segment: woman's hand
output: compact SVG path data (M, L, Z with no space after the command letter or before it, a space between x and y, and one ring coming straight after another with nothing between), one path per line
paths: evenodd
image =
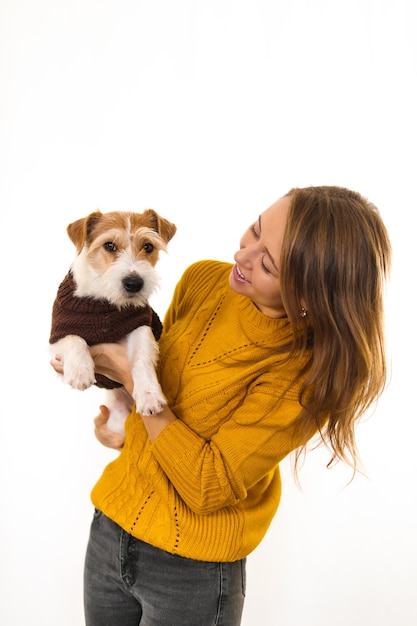
M127 349L125 344L113 343L104 343L90 347L90 353L93 358L96 372L122 384L131 395L134 387L127 355ZM57 355L49 362L58 374L63 374L63 364L59 355Z
M122 384L128 392L132 395L133 389L133 382L131 374L131 370L128 359L126 345L117 343L104 343L90 347L90 353L94 361L96 372Z
M108 429L107 424L109 417L109 409L103 405L100 408L100 414L94 419L95 429L95 436L101 444L109 448L115 449L120 451L123 447L125 438L125 434L117 434Z
M61 359L62 358L58 355L56 355L52 360L51 358L50 363L55 371L59 374L63 374L63 365Z

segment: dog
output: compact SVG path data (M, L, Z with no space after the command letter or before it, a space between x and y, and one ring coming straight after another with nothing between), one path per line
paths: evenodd
M76 256L67 275L60 285L53 305L51 329L49 341L53 357L58 356L63 368L63 381L75 389L84 390L94 384L106 389L106 402L110 412L107 428L117 433L124 432L124 422L135 402L137 411L145 415L158 414L167 403L156 376L158 352L158 340L162 331L162 325L158 316L149 304L149 299L159 285L160 279L155 267L161 250L167 251L167 245L176 232L176 226L151 209L147 209L142 213L116 211L104 213L98 210L68 225L67 233L76 248ZM128 357L134 382L133 397L118 383L96 373L89 349L90 345L126 341Z

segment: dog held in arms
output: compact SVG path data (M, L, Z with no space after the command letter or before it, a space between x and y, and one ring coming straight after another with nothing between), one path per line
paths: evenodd
M159 277L155 268L161 250L166 251L168 243L176 232L176 226L149 208L142 213L114 211L107 213L97 211L68 225L67 232L77 251L75 259L60 286L53 306L51 332L49 341L53 357L58 356L63 368L63 381L78 390L83 390L94 384L106 389L106 403L110 412L108 428L114 432L123 433L125 419L130 412L134 401L138 411L145 415L158 414L166 402L156 375L156 366L158 355L158 340L162 331L162 325L158 316L149 304L149 299L159 285ZM125 341L134 384L133 397L118 383L95 373L89 346L99 344Z

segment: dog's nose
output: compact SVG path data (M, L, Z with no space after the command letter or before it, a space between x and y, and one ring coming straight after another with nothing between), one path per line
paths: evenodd
M138 275L133 275L127 277L123 279L122 283L125 290L129 293L138 293L142 289L144 282L142 278Z

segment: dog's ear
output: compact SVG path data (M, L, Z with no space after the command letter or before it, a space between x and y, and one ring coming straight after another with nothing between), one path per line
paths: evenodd
M175 224L172 223L158 215L158 213L152 209L147 209L143 212L150 220L153 228L161 237L167 244L170 241L176 232L177 228Z
M78 220L68 225L67 232L69 237L76 247L78 254L81 251L85 243L89 241L90 234L93 230L96 223L102 217L102 213L98 210L86 217Z

